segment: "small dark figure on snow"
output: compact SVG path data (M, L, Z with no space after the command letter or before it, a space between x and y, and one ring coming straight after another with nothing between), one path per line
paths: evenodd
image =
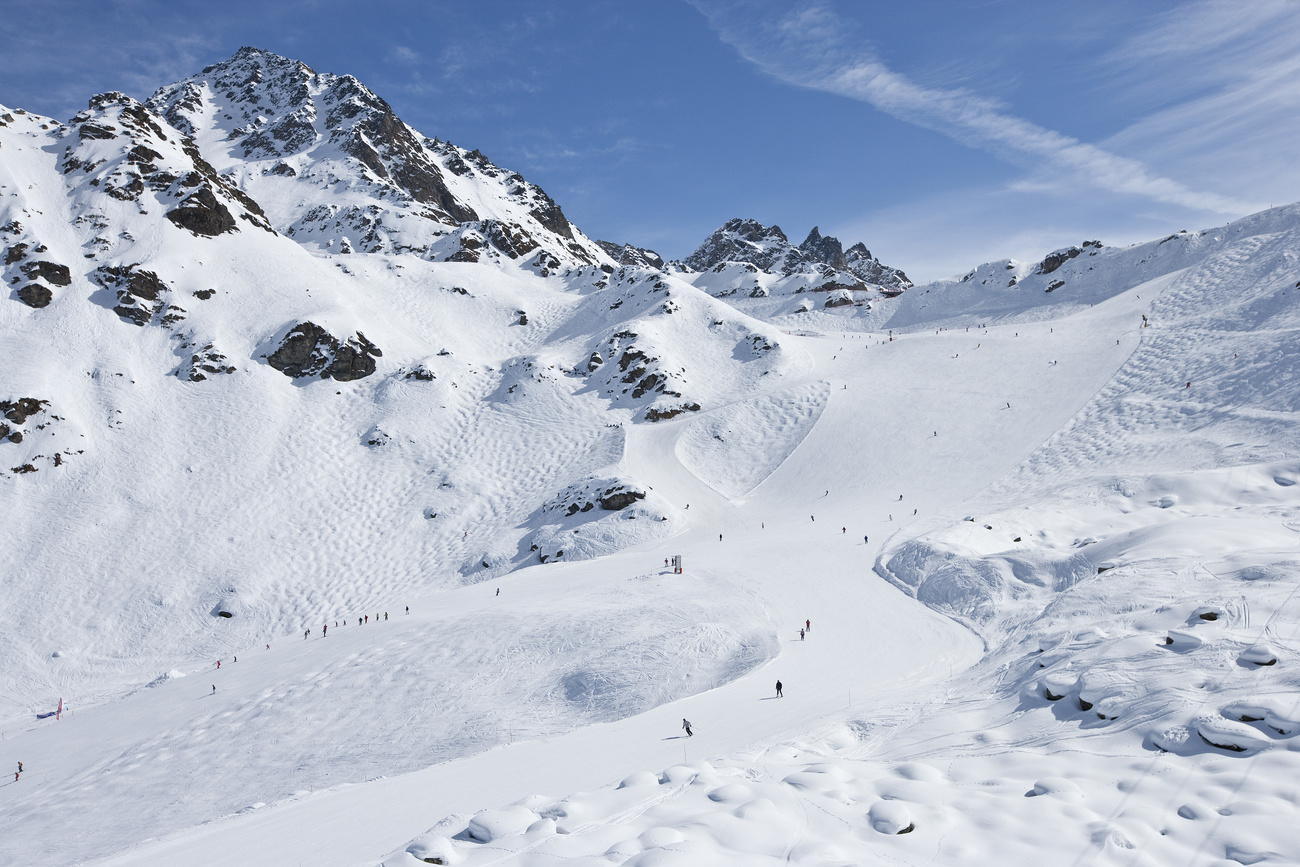
M322 634L324 638L327 634L328 624L324 624L322 630Z
M806 628L809 633L811 631L811 627L810 620L806 620Z
M719 534L719 541L721 542L723 539L723 535L721 534Z
M496 593L495 595L499 597L500 593L500 589L498 588L496 588Z
M683 717L683 721L682 728L685 730L688 737L692 737L693 735L691 728L691 723Z
M409 606L406 606L405 608L406 614L410 615L409 614Z
M216 663L216 668L219 670L221 666L221 662L219 659Z
M776 697L783 697L783 687L781 681L777 679L776 686Z
M869 542L869 535L864 535L864 544L868 544Z
M805 629L801 628L800 631L800 638L802 642L805 638Z
M216 690L216 689L215 685L212 685L212 694L215 694Z
M306 629L304 632L304 641L305 639L306 641L310 634L310 629Z
M384 612L384 620L387 621L388 619L388 613L386 612Z

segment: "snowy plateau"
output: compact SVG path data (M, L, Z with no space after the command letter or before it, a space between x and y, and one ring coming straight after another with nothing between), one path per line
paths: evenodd
M779 228L733 219L683 262L584 235L543 190L478 153L416 132L358 80L249 48L147 99L102 93L66 122L0 106L0 613L0 864L11 865L868 865L1297 865L1300 854L1300 205L1121 248L1088 239L1032 262L996 261L927 285L815 229L796 247Z

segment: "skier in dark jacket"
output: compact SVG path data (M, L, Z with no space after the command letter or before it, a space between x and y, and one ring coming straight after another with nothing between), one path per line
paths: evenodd
M776 697L783 697L783 687L781 681L777 679L776 684Z
M683 723L682 728L685 730L688 737L692 737L693 735L691 728L691 723L683 717Z

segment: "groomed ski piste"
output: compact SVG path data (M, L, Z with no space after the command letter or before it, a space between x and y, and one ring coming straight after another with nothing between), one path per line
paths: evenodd
M397 354L423 344L434 381L297 385L256 364L193 399L139 361L171 354L167 338L146 332L134 346L91 304L73 330L39 332L5 348L5 370L62 397L59 433L87 440L84 461L7 479L2 519L23 579L6 586L6 699L0 769L25 768L0 784L0 863L32 865L552 865L1293 864L1300 861L1300 673L1300 425L1300 208L1291 205L1216 229L1074 259L1049 281L1019 263L998 263L855 310L786 309L792 298L717 301L678 276L632 274L595 294L528 274L421 262L396 275L384 257L353 256L341 270L270 235L207 251L204 281L272 267L261 309L301 310L294 285L314 285L321 308ZM651 423L566 377L613 324L594 299L663 279L677 306L637 320L662 357L681 359L707 400L702 410ZM245 360L263 346L251 311L227 306L219 336ZM632 510L566 513L565 506L621 484L644 488ZM534 331L488 328L482 313L527 307ZM778 347L755 368L732 362L765 338ZM593 479L538 508L556 477ZM61 367L27 350L62 334ZM570 551L537 566L529 544ZM32 718L72 695L62 718Z

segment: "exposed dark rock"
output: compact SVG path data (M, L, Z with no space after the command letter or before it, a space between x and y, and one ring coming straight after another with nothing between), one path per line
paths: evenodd
M20 271L30 279L40 278L55 286L68 286L71 282L70 270L67 266L47 261L36 261L26 263L20 267Z
M29 247L27 243L20 243L7 248L5 255L4 261L6 265L13 264L20 261L24 258Z
M419 366L407 372L404 377L406 379L414 379L418 381L432 381L436 379L435 373L422 366Z
M661 410L651 407L646 413L644 418L648 421L657 421L670 419L687 411L694 412L699 411L701 407L698 403L693 403L673 408Z
M10 401L0 400L0 415L17 425L23 425L28 418L43 410L43 408L49 406L49 402L29 397L25 397Z
M17 289L17 298L28 306L37 309L46 307L52 300L53 296L51 290L37 283L31 283Z
M1084 241L1083 246L1073 246L1060 249L1048 254L1039 265L1036 273L1043 274L1051 274L1069 260L1077 257L1085 252L1084 248L1093 248L1093 253L1104 245L1099 241Z
M630 244L621 244L605 241L597 241L595 242L621 266L637 266L661 269L665 267L665 262L657 253L650 249L636 247Z
M282 176L294 177L298 174L293 167L284 162L279 162L269 170L270 174Z
M383 354L359 332L342 343L327 331L311 322L304 322L293 327L276 350L267 359L270 366L293 378L318 375L322 378L332 378L340 382L356 380L374 373L376 366L374 358Z
M630 490L618 490L609 492L598 500L601 509L608 511L616 511L621 510L633 504L637 501L645 498L646 494L640 491Z
M143 326L148 324L152 320L153 312L145 308L133 306L117 305L112 310L120 317L138 326Z
M15 474L23 474L37 472L36 468L30 463L25 463L18 467L11 468L11 471Z
M237 371L235 367L227 363L227 358L214 348L214 344L208 343L201 347L191 344L184 344L182 348L193 350L189 359L176 370L177 377L193 382L203 382L211 376L231 374Z
M539 201L538 207L530 211L530 216L537 220L542 226L555 234L568 239L574 239L569 222L564 216L559 206L538 188L534 187Z
M184 200L179 207L167 212L165 216L178 227L189 230L197 235L212 237L229 231L238 231L235 219L225 205L221 203L207 186L201 186Z
M106 287L120 288L124 292L136 298L153 301L158 299L161 293L168 291L167 285L154 272L138 268L138 264L122 266L100 266L92 275L92 279Z
M809 258L829 265L839 270L847 270L847 264L841 243L835 237L821 236L816 225L799 247Z

